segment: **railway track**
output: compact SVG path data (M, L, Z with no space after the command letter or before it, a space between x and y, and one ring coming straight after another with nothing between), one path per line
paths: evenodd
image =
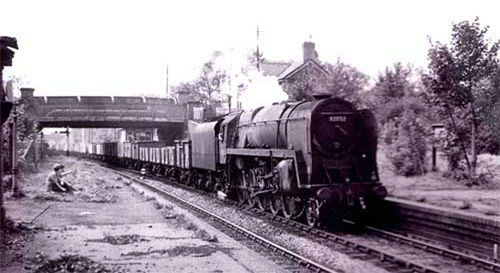
M118 171L117 173L130 179L135 183L160 196L183 206L191 211L196 213L199 217L208 222L231 237L250 246L250 248L266 251L271 259L288 271L293 272L316 272L333 273L338 272L333 269L323 266L295 252L277 244L255 233L229 221L197 205L176 196L164 190L154 186L146 181L137 179Z
M490 218L481 217L463 212L458 213L452 210L437 207L415 202L393 198L387 198L379 207L374 210L374 215L382 215L378 219L374 219L373 224L385 230L391 230L396 233L405 234L410 234L416 237L424 238L439 242L443 245L452 247L452 248L461 252L469 252L488 260L495 261L498 257L498 244L500 244L500 224ZM384 217L384 212L390 211L390 217Z
M263 212L255 208L242 207L246 209L254 214L271 221L273 224L285 229L292 229L296 232L306 235L316 241L329 246L333 249L349 255L350 257L369 261L375 265L393 272L500 272L500 265L498 262L480 258L469 254L451 250L428 242L373 227L365 227L365 233L375 235L380 239L367 238L367 235L360 236L349 234L337 234L317 229L313 229L300 223L278 216L274 216L269 213ZM243 207L236 202L229 200L225 202L235 206ZM189 188L182 184L176 183L181 186L191 191L194 189ZM302 261L302 258L292 258L292 260ZM391 251L391 247L399 249L399 251ZM145 183L145 181L135 180L139 183ZM207 195L204 191L196 190L199 192ZM345 221L346 224L354 224L351 222ZM381 238L388 242L380 242ZM319 270L319 272L328 272L324 271ZM151 185L146 187L155 187Z
M354 250L354 252L348 249L344 249L351 257L360 258L364 260L373 260L379 258L377 265L387 269L404 272L500 272L500 264L496 261L478 257L465 253L451 250L431 242L421 239L417 239L370 226L363 226L360 231L356 223L346 220L342 223L349 225L366 235L353 235L349 233L341 232L334 233L316 229L312 229L306 225L277 216L272 216L267 213L263 213L257 209L251 209L254 213L262 215L271 220L278 221L293 226L297 229L313 234L318 237L327 239L329 242L338 243ZM377 237L387 239L387 241L383 241L369 237L369 234L376 235ZM390 251L391 246L398 250L396 251ZM455 268L457 266L462 269ZM409 267L410 271L406 271ZM407 247L400 247L404 245Z

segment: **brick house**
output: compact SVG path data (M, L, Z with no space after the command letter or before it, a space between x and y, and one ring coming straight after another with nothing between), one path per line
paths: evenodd
M317 93L325 93L327 81L329 74L320 64L318 59L318 55L315 49L315 44L312 42L304 42L303 47L303 63L293 63L282 72L278 77L278 82L283 89L289 96L290 98L299 99L310 97Z
M317 93L325 93L327 80L329 75L328 71L323 68L319 62L318 55L315 49L315 44L312 42L303 42L303 61L301 62L288 63L280 62L263 62L261 65L261 70L266 77L266 75L277 76L279 84L286 93L293 99L301 99L309 97Z

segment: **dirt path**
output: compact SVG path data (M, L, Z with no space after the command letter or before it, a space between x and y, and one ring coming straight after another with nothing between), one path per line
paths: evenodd
M24 189L28 197L19 200L8 199L6 203L7 213L14 221L21 232L11 237L9 250L0 261L0 272L66 272L62 269L78 272L282 272L283 270L257 253L245 247L188 213L171 204L161 205L132 190L122 178L96 164L63 157L56 157L41 165L46 172L28 175ZM68 177L79 191L72 195L61 195L46 192L45 179L52 165L57 161L67 165L66 169L77 169L76 175ZM48 206L48 210L31 224L32 220Z

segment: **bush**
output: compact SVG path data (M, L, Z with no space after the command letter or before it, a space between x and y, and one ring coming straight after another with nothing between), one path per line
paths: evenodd
M383 141L386 145L390 145L394 143L397 140L398 136L398 130L395 125L391 122L388 122L383 125L382 135L381 133Z
M465 172L467 166L461 166L460 162L464 157L463 151L461 147L460 148L461 143L459 137L458 137L450 131L448 131L447 138L443 144L443 150L448 162L449 170L447 171L454 172L456 171L461 172Z
M426 173L426 145L425 134L426 136L425 126L422 124L421 119L417 118L417 113L411 109L407 109L403 114L398 130L398 136L390 146L389 144L389 152L388 157L395 168L397 174L406 176L419 175Z
M478 154L481 153L499 154L500 150L500 146L498 134L494 133L492 129L485 126L484 130L479 130L477 134L477 148Z

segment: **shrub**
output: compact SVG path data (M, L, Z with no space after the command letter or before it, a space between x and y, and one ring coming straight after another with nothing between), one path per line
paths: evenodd
M422 121L418 116L418 112L414 109L410 108L405 110L399 123L397 137L391 145L389 145L389 159L395 168L397 174L406 176L421 175L426 172L426 139L425 141L426 131Z

